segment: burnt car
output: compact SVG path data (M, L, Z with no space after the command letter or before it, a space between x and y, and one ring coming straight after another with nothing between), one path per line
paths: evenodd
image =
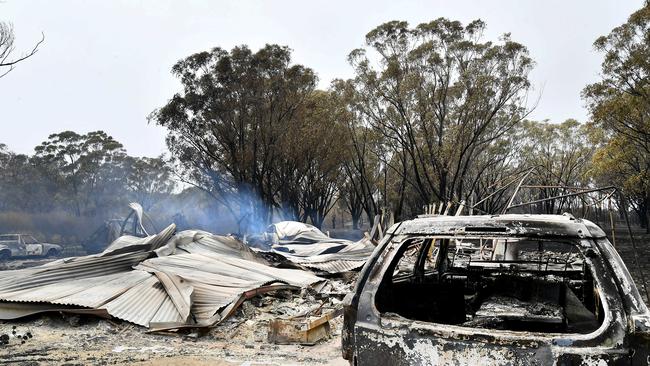
M59 245L47 243L39 243L32 235L26 234L0 234L0 260L5 260L14 257L56 257L61 254L63 248Z
M650 364L650 314L622 260L601 229L591 222L566 215L496 215L492 216L447 216L423 217L397 224L390 228L361 271L354 291L344 299L344 327L342 333L342 355L354 365L411 365L415 364L500 365L559 365Z

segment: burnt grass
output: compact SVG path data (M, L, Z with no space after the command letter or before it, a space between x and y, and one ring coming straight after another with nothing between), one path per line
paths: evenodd
M611 230L604 229L609 239L614 245L619 254L622 258L635 281L638 289L647 304L650 304L643 287L643 278L645 276L646 286L650 286L650 234L646 233L645 229L638 227L632 227L632 235L636 245L638 264L635 262L634 250L627 227L623 225L619 225L614 231L615 237L615 244L611 234Z

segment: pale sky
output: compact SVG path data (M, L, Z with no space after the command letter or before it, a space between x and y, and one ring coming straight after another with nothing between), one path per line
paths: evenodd
M181 86L169 72L176 61L191 54L218 46L227 49L245 43L255 50L267 43L287 45L293 49L294 62L313 68L319 75L320 87L325 88L333 78L351 78L352 71L345 58L350 51L363 45L365 34L381 23L392 20L404 20L414 25L441 17L468 22L479 17L487 23L486 39L497 40L499 35L510 31L514 40L526 45L537 64L530 77L535 89L531 94L532 100L541 94L541 99L531 118L559 122L571 117L583 121L589 117L579 94L585 85L597 80L602 56L592 49L593 40L625 21L631 13L642 6L643 1L494 0L490 1L451 0L407 1L304 1L245 1L174 1L162 0L141 1L3 0L0 4L0 20L13 23L17 39L17 54L30 48L45 32L46 41L37 54L0 80L0 141L16 152L32 154L34 147L52 133L68 130L84 133L94 130L104 130L124 144L129 154L137 156L154 156L166 151L163 128L147 124L146 115L163 105Z

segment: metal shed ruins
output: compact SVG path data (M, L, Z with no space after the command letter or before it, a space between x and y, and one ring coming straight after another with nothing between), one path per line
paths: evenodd
M176 234L173 223L158 234L144 238L126 236L118 239L100 254L58 260L38 267L3 272L0 282L0 319L13 319L40 312L59 311L74 313L86 313L121 319L155 330L212 326L229 316L244 300L257 294L283 288L314 288L326 281L304 270L273 268L246 246L233 238L197 231L184 231Z

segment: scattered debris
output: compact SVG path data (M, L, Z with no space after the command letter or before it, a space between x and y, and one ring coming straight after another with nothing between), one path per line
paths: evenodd
M245 301L269 292L303 290L320 311L324 309L322 301L339 301L349 288L344 289L335 281L328 281L311 273L308 269L317 267L319 273L346 273L362 266L374 247L370 244L330 238L314 227L298 223L284 223L281 230L282 236L276 236L277 245L267 252L255 251L234 237L215 235L204 231L190 230L175 233L175 226L171 225L156 235L146 237L120 236L100 254L62 259L39 266L3 272L0 282L0 319L14 319L37 313L56 311L66 313L69 325L76 326L80 323L79 314L89 314L106 318L118 318L157 331L212 327L234 314ZM277 256L281 252L282 260L292 262L294 268L275 268L264 256L270 253ZM284 313L288 318L308 315ZM291 308L301 308L292 303Z
M144 238L124 236L115 241L101 254L62 259L37 267L4 272L0 282L0 319L13 319L32 314L49 311L58 311L118 318L155 330L165 330L189 327L194 328L213 326L229 316L247 299L261 293L282 289L316 288L324 284L325 280L302 270L273 268L235 240L194 231L175 233L174 224L157 234Z
M341 308L336 308L323 313L322 309L318 309L318 311L313 314L302 316L295 316L288 319L274 319L270 321L268 338L269 342L277 344L283 344L296 343L308 345L312 345L323 339L331 337L331 333L330 320L342 314Z
M10 331L0 330L0 347L4 346L8 346L20 344L24 344L28 341L34 337L29 329L25 330L20 330L16 325L12 325Z
M595 338L623 336L638 355L646 352L649 326L648 313L626 271L596 225L569 217L509 216L489 217L440 217L420 219L394 227L378 249L367 239L356 242L331 238L311 226L287 222L266 236L267 249L253 249L234 237L193 230L176 232L173 224L156 235L145 237L121 236L100 254L57 260L40 266L2 272L0 279L0 319L14 319L41 312L62 312L57 324L68 333L75 333L75 347L104 347L110 358L127 362L182 356L190 343L198 345L191 354L202 354L200 347L221 347L218 354L224 359L253 353L287 361L286 347L326 344L329 360L334 349L332 338L343 335L344 353L362 362L406 362L460 360L470 362L487 357L500 360L549 360L550 355L565 357L564 348L581 349L571 360L603 360L617 352L619 346L594 346ZM41 359L51 351L26 345L33 333L17 329L8 332L0 327L0 356L4 345L19 345L25 349L15 355L17 360L28 362ZM136 338L143 330L135 325L147 327L147 331L178 335L175 341L144 342ZM375 264L362 274L356 294L349 296L358 275L350 270L358 268L368 260ZM298 356L293 362L310 362L319 359L295 349ZM607 277L600 258L609 261L616 275ZM88 354L76 359L91 363L103 358ZM108 334L118 334L119 343L105 344ZM510 336L532 347L513 347ZM27 328L48 329L41 319ZM107 318L91 324L85 314ZM552 342L554 353L537 354ZM617 294L615 280L626 291ZM113 322L109 319L122 319L130 323ZM345 310L345 320L338 316Z
M319 274L326 275L339 274L360 269L375 248L371 241L367 237L355 242L347 240L330 238L314 226L302 223L290 221L286 221L270 225L267 231L267 239L270 249L267 253L274 254L277 258L287 261L300 268L314 271Z

